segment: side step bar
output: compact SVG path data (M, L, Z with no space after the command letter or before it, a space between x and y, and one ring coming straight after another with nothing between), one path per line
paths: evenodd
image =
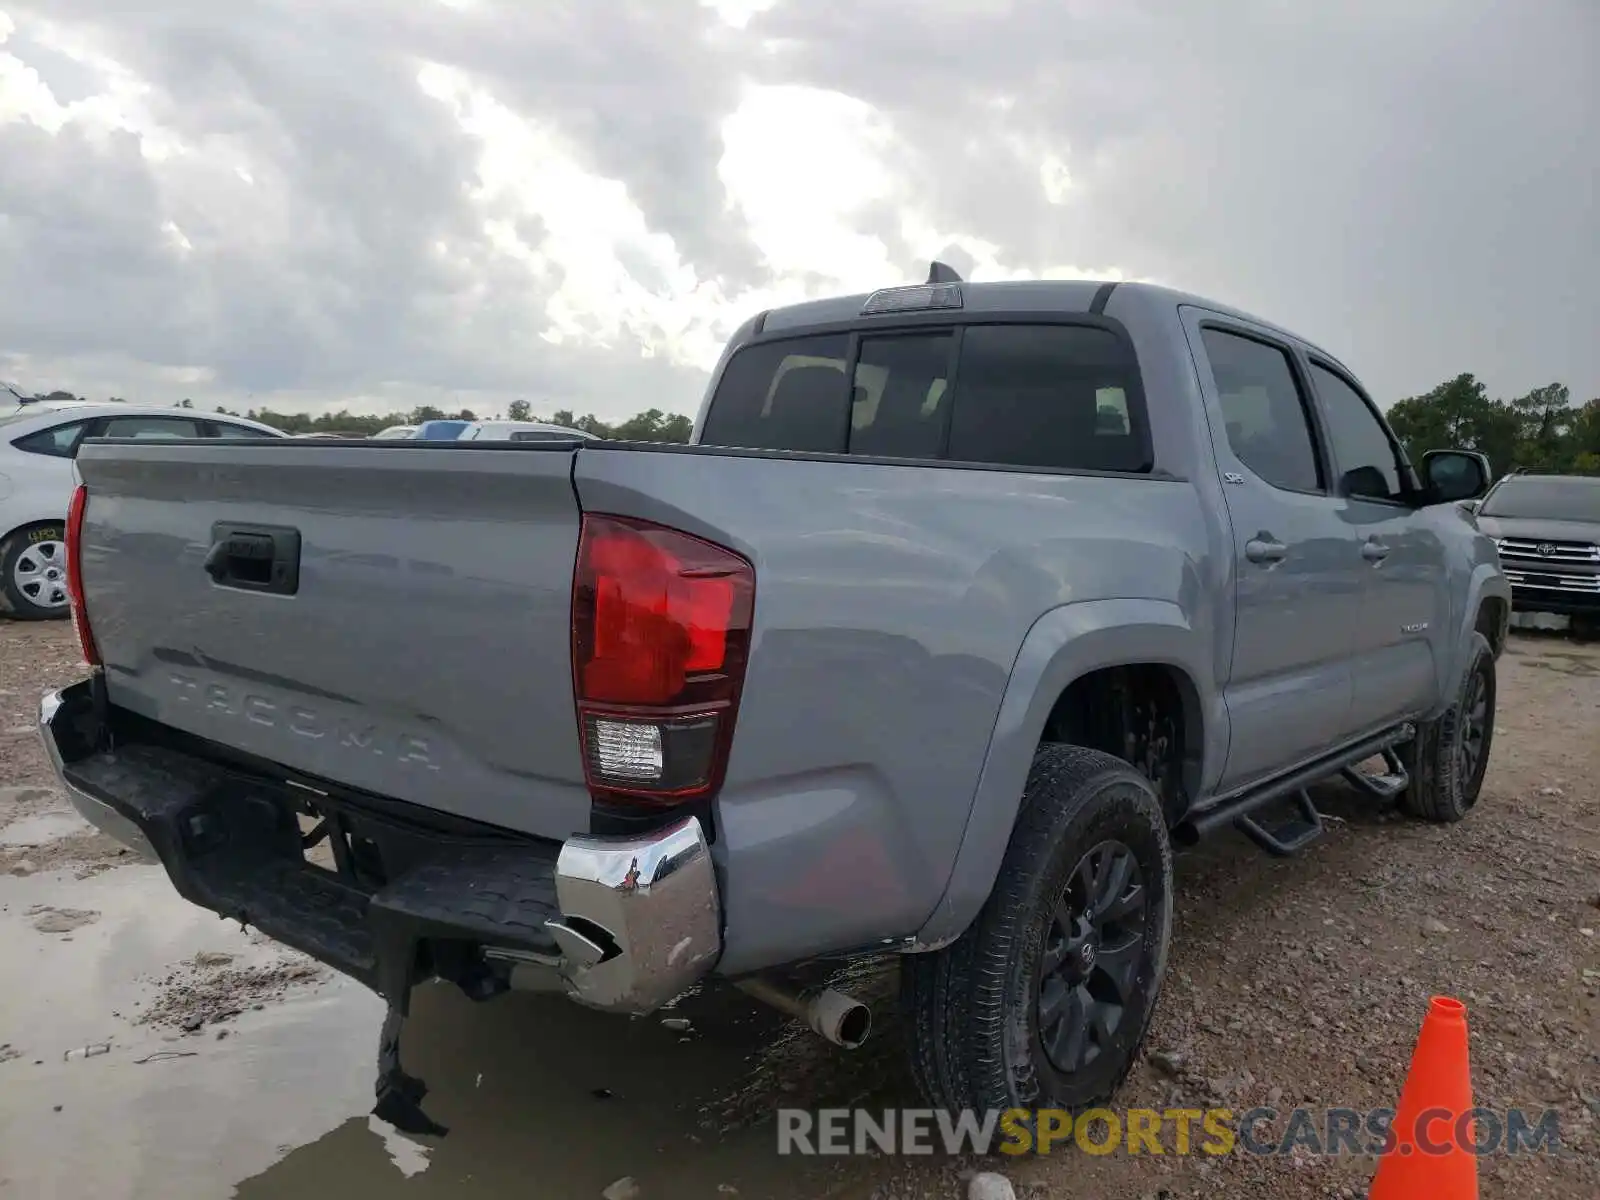
M1353 786L1376 798L1391 800L1409 785L1409 777L1393 748L1415 737L1415 727L1410 722L1352 745L1280 777L1262 782L1177 825L1173 835L1180 844L1191 846L1225 826L1233 825L1263 849L1277 856L1293 855L1324 833L1324 823L1306 789L1317 782L1342 774ZM1256 817L1262 808L1293 795L1297 816L1275 830L1268 830ZM1378 777L1357 771L1356 765L1376 755L1382 755L1389 772Z
M1371 775L1357 770L1354 764L1342 768L1341 774L1350 785L1380 800L1388 801L1397 798L1410 784L1410 775L1392 746L1381 751L1388 773L1381 775Z
M1234 823L1237 828L1266 852L1276 857L1291 857L1323 835L1325 827L1320 814L1307 791L1303 789L1294 798L1299 815L1270 831L1253 815L1238 816Z

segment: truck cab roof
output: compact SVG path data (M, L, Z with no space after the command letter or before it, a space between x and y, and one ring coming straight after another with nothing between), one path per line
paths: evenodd
M842 325L893 313L940 312L953 321L972 318L1078 313L1116 317L1109 309L1114 295L1119 307L1129 303L1166 307L1194 306L1229 316L1278 332L1338 363L1339 359L1306 337L1245 310L1203 296L1149 282L1108 280L1045 279L1039 280L963 281L906 285L798 303L766 311L756 317L732 340L736 343L753 337ZM960 302L927 309L896 307L874 315L865 311L873 299L921 288L954 288Z

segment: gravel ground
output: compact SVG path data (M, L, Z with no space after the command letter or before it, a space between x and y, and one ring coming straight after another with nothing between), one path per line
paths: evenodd
M1469 1004L1475 1093L1484 1106L1559 1111L1565 1155L1491 1158L1483 1165L1483 1196L1591 1200L1600 1194L1600 778L1600 649L1553 636L1514 634L1503 661L1493 762L1479 809L1457 827L1437 828L1382 815L1341 787L1322 789L1318 802L1334 819L1328 838L1294 861L1267 859L1230 834L1179 858L1173 964L1147 1051L1117 1101L1128 1107L1392 1106L1429 996L1447 992ZM1067 1151L1038 1161L1000 1163L1022 1195L1132 1200L1209 1195L1284 1200L1364 1195L1370 1160L1091 1156ZM0 823L51 821L63 806L33 734L37 694L82 674L70 626L0 624ZM270 1001L303 980L293 966L258 973L213 960L186 963L155 977L161 988L140 1020L185 1030ZM947 1197L961 1194L970 1164L909 1162L860 1177L842 1163L838 1198ZM81 829L44 846L0 846L0 871L105 870L122 856L110 840ZM812 1105L811 1087L769 1075L752 1078L722 1118L752 1117L783 1102ZM838 1090L903 1105L910 1097L881 1095L889 1058L871 1052L835 1063L858 1077ZM94 919L86 911L42 909L28 918L56 927Z
M1557 1110L1566 1156L1492 1156L1480 1166L1483 1196L1595 1200L1600 1190L1600 648L1541 634L1513 634L1501 664L1495 744L1478 809L1456 827L1434 827L1380 814L1341 785L1317 790L1319 808L1337 818L1330 835L1295 860L1271 860L1230 835L1179 858L1172 964L1145 1057L1117 1097L1119 1107L1337 1107L1393 1107L1430 995L1447 993L1467 1003L1475 1099L1495 1109ZM1068 1152L1008 1170L1023 1192L1043 1197L1149 1200L1224 1195L1231 1200L1303 1200L1364 1196L1374 1163L1358 1158L1092 1156ZM866 1194L878 1199L955 1194L953 1171L913 1171Z
M220 953L204 953L161 974L154 981L159 989L156 997L137 1018L135 1023L176 1029L191 1033L228 1020L249 1009L261 1009L268 1003L284 999L291 990L323 981L330 973L315 962L298 954L268 966L231 967L232 956Z

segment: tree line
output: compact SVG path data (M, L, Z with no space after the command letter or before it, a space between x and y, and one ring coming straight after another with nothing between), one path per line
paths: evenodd
M1488 457L1496 477L1518 468L1600 474L1600 396L1576 406L1566 385L1554 382L1509 400L1490 397L1484 384L1469 373L1456 376L1423 394L1399 400L1386 412L1389 421L1415 463L1429 449L1459 448L1478 451ZM340 411L313 415L253 407L241 415L296 435L322 432L368 437L391 425L417 425L433 419L480 420L469 408L452 412L426 404L404 412L375 415ZM613 425L589 413L580 417L564 409L536 418L529 401L519 399L508 404L505 420L536 420L581 430L598 437L652 442L685 443L692 432L692 418L652 408ZM43 398L47 400L77 399L70 392L56 391ZM216 411L241 416L223 407ZM186 398L181 407L194 407Z
M692 418L679 414L671 414L652 408L617 423L607 423L591 413L579 416L563 408L546 416L534 414L529 401L516 399L509 404L503 419L497 414L480 415L469 409L451 411L428 405L384 415L357 414L343 410L323 414L287 413L265 408L251 408L241 415L294 434L327 432L367 437L393 425L419 425L427 421L451 419L472 421L498 419L541 422L580 430L598 437L653 442L686 443L692 431Z
M503 419L497 414L480 415L469 409L450 411L431 405L380 415L353 413L343 409L329 413L280 412L269 408L251 408L243 412L216 405L214 412L243 417L293 434L328 433L366 437L394 425L418 425L431 420L457 419L470 421L497 419L540 422L577 429L601 438L686 444L692 431L692 418L651 408L613 425L591 414L576 416L572 410L560 409L547 416L534 416L531 403L521 399L510 402ZM70 392L57 390L38 397L42 402L53 403L83 399ZM177 407L194 409L193 400L183 399ZM110 402L121 403L121 398L111 397Z
M1471 449L1487 456L1496 478L1516 468L1572 473L1600 473L1600 397L1574 406L1568 386L1554 382L1507 401L1490 397L1484 385L1471 374L1462 374L1423 394L1398 401L1387 412L1388 419L1415 464L1428 449Z

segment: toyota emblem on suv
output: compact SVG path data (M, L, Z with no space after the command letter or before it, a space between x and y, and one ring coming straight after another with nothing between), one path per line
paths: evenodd
M1538 554L1543 557L1552 557L1556 552L1556 546L1547 542L1539 543L1536 549Z

